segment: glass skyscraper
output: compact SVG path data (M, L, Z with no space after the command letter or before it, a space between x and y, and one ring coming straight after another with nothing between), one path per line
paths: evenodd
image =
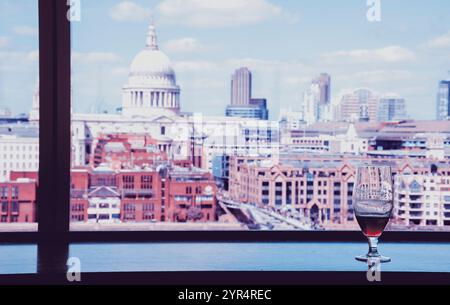
M440 120L450 120L450 80L444 80L439 83L439 86L437 100L437 119Z
M400 97L396 95L386 95L381 98L379 102L378 115L378 122L386 122L402 120L406 119L407 115L405 99Z
M269 112L267 108L267 103L266 99L251 99L249 105L229 105L226 109L226 116L229 117L252 118L264 120L268 120L269 116Z

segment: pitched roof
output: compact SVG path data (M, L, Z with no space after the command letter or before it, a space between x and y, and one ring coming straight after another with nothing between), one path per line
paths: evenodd
M106 198L115 197L119 197L120 195L118 192L113 189L109 187L103 186L102 186L95 189L88 194L89 197L97 197Z

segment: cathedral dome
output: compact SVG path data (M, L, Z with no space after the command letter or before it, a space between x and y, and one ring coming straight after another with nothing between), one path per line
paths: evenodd
M157 43L156 31L154 25L150 25L147 36L146 48L136 55L132 62L130 69L130 84L141 86L171 86L176 85L176 76L170 60L166 54L159 50Z
M175 73L171 63L169 59L163 52L159 50L155 50L147 48L139 53L134 59L131 65L130 72L130 76L149 76L170 77L174 77Z
M138 53L131 63L128 82L123 88L122 113L128 116L163 115L169 115L178 113L180 108L180 89L176 82L176 75L169 58L158 48L156 32L154 25L150 25L148 30L145 49Z

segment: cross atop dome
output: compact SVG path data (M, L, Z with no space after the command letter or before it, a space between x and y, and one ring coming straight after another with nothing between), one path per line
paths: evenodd
M157 39L156 28L154 25L154 21L152 16L152 20L150 25L148 29L147 35L146 46L147 48L152 50L156 50L160 49L158 48Z

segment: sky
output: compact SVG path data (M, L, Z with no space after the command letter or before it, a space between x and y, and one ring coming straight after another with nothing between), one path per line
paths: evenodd
M230 78L234 70L242 66L250 68L253 74L253 97L267 98L272 119L277 119L280 108L301 109L303 92L309 87L312 78L326 71L332 78L332 96L335 101L347 90L367 87L381 94L396 93L405 98L410 116L416 119L434 119L438 81L450 77L450 2L446 0L381 0L381 21L369 22L367 18L368 0L226 0L104 0L100 1L80 0L79 21L72 21L72 101L74 112L113 111L122 104L121 88L127 81L129 67L133 59L145 46L147 28L153 18L157 29L160 49L170 57L177 75L177 80L182 89L181 102L183 111L221 116L230 100ZM15 113L28 112L38 76L37 0L0 0L0 107L9 107Z

